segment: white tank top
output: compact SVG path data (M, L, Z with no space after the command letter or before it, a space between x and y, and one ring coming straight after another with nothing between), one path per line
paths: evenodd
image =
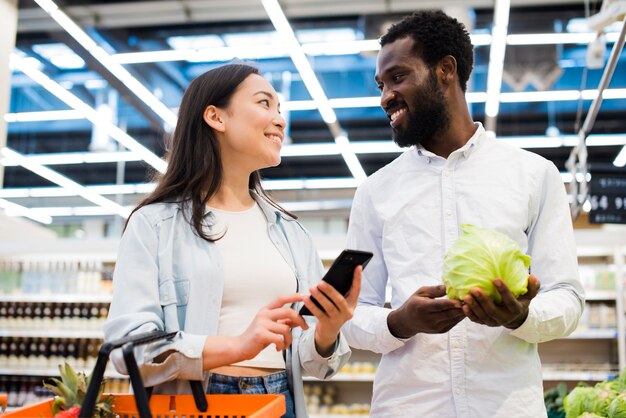
M256 202L252 208L238 213L211 208L216 220L216 224L213 230L217 233L225 232L224 236L215 242L222 256L224 277L224 288L217 335L232 336L243 334L259 310L281 295L297 292L297 283L294 273L270 239L267 220ZM270 344L253 359L234 364L240 366L285 369L285 362L281 352L276 350L275 344Z

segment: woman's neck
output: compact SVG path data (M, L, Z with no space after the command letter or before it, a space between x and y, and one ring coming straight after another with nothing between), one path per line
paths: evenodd
M213 196L208 200L208 205L215 208L233 211L241 211L249 208L254 204L254 200L251 195L249 189L249 175L244 178L241 176L235 178L225 175L219 188Z

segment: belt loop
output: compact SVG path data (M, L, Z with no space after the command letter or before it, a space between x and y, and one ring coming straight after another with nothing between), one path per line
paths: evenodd
M265 392L266 394L270 394L273 393L270 388L271 388L271 384L269 381L269 376L271 376L271 374L269 375L262 376L264 388L265 388Z

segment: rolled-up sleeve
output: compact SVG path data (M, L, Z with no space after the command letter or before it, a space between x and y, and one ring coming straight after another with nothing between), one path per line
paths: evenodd
M566 193L558 169L551 163L547 162L542 186L536 198L536 217L529 231L529 245L528 252L531 257L531 272L539 279L541 286L539 293L530 303L527 320L510 334L529 342L538 343L564 337L572 333L576 328L584 306L585 294L579 279L575 241Z
M331 377L335 374L346 364L350 357L351 351L344 336L340 333L335 345L334 350L330 357L323 357L316 351L314 337L315 331L314 325L302 333L299 339L299 353L301 365L306 374L321 379L327 379Z
M293 339L298 342L298 352L301 366L305 374L321 379L328 379L338 372L348 361L351 355L351 351L344 335L340 332L335 344L333 352L330 357L322 357L317 351L315 347L315 329L317 322L316 317L305 317L310 329L302 331L298 330L298 337ZM305 230L304 238L307 240L303 245L307 249L308 257L307 274L306 279L310 286L314 285L323 277L325 270L316 249L313 241ZM308 289L301 289L301 291L308 291Z
M120 243L113 281L113 297L108 318L104 326L104 341L112 341L129 335L158 330L165 331L164 316L159 293L158 239L157 226L139 211L132 215ZM203 379L202 353L206 336L181 332L173 339L153 343L135 348L135 354L142 377L146 386L152 386L175 379L198 380ZM120 350L116 350L110 358L119 373L128 374ZM170 353L162 362L154 361L156 357L164 353Z

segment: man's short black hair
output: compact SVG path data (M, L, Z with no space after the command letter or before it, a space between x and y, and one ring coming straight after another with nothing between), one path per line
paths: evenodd
M451 55L456 59L458 76L462 90L466 91L468 81L473 65L473 48L469 34L462 23L440 11L419 11L405 17L389 28L386 34L381 37L380 42L382 46L410 36L414 41L414 52L431 68L438 64L441 59L447 55Z

